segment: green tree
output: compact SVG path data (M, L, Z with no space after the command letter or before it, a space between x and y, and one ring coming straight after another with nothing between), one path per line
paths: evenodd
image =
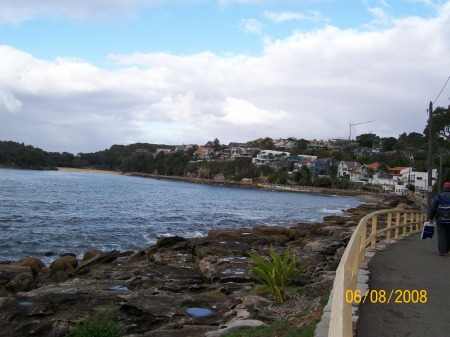
M314 186L320 187L324 187L329 188L327 187L332 187L333 184L330 178L328 177L319 177L315 179L314 180Z
M394 137L387 137L381 139L381 150L384 152L394 151L396 148L397 142L398 142L396 138Z
M302 165L299 170L294 173L294 180L297 184L307 186L311 185L311 174L310 170L307 166L303 165Z
M449 140L450 134L450 104L447 108L439 107L433 110L432 123L432 130L437 139L437 142L441 144L441 147L450 148L449 144L450 138ZM424 130L425 137L428 139L429 131L429 125L428 123Z
M440 107L436 108L433 112L433 129L436 134L440 137L448 141L449 140L450 132L450 105L446 108Z
M308 148L309 142L307 140L303 139L297 139L299 140L295 141L295 150L299 151L306 150Z
M221 146L220 142L218 138L215 138L213 142L213 149L216 153L217 152L221 150Z
M416 132L413 132L408 134L404 133L399 136L397 144L397 149L408 151L422 149L426 149L427 147L424 135L421 134Z
M358 142L359 146L363 147L372 148L376 148L380 141L380 137L372 133L368 133L366 134L362 134L356 137L356 141Z

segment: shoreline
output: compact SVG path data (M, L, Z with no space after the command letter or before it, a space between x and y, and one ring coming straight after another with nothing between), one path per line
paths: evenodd
M83 169L81 168L61 167L56 167L57 170L60 171L66 172L85 173L107 174L123 174L123 173L115 171L103 170L88 168Z
M366 203L374 203L384 198L388 194L369 191L340 189L309 186L287 185L278 185L258 183L251 182L247 183L206 179L194 178L175 176L169 176L145 173L133 172L124 172L90 168L57 167L47 168L20 168L0 165L0 168L10 169L41 170L53 170L65 172L82 173L107 174L121 175L135 177L150 178L170 181L174 181L208 185L214 186L231 187L249 189L255 189L278 192L286 192L303 193L357 198Z
M119 173L126 176L130 176L174 181L208 185L217 186L264 190L278 192L284 192L303 193L325 195L345 197L354 197L360 199L364 202L376 202L384 198L386 194L370 192L369 191L351 190L347 190L309 186L285 185L279 185L256 183L247 183L224 181L219 181L206 179L192 178L173 176L165 176L152 174L140 173Z
M122 172L87 168L55 167L58 171L79 173L112 174L136 177L149 178L170 181L184 182L198 184L249 189L255 189L278 192L287 192L302 193L349 197L354 197L359 199L364 202L376 202L384 197L386 194L355 190L347 190L315 187L311 186L302 186L292 185L292 186L255 183L246 183L227 181L219 181L207 179L181 177L177 176L168 176L144 173L133 172L125 173Z

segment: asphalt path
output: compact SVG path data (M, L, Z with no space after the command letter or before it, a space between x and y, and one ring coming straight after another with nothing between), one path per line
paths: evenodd
M381 337L385 336L406 337L450 337L450 257L446 255L442 257L438 255L437 244L437 236L435 232L433 239L420 240L420 234L416 234L391 245L384 250L378 251L368 264L370 273L369 286L371 298L367 297L364 303L360 305L360 315L356 333L356 337ZM386 293L386 299L382 297L383 289ZM388 304L387 300L390 296L392 291L392 296ZM396 299L403 303L395 303Z

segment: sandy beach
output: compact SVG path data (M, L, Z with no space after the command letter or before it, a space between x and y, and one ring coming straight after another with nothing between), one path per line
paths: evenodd
M120 172L104 170L90 169L88 168L84 169L76 168L62 167L58 167L56 168L60 171L73 172L93 173L100 174L123 174Z

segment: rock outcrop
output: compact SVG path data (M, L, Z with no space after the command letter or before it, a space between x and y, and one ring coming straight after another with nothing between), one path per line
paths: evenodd
M297 317L298 312L306 308L319 311L317 300L331 290L334 272L353 230L362 216L376 209L393 207L391 202L372 205L362 205L345 213L343 217L328 217L321 223L302 223L289 227L260 226L253 228L211 230L206 237L189 239L180 237L162 238L154 245L143 251L122 253L117 251L105 252L94 250L87 252L80 262L74 255L66 255L58 258L47 267L36 258L26 258L10 263L0 264L0 336L65 336L71 333L77 325L98 314L109 313L123 326L126 335L136 337L221 336L226 332L245 327L262 325L278 317ZM271 247L282 255L288 245L300 263L308 263L308 268L294 283L291 299L282 306L273 306L269 295L255 292L254 281L249 275L249 264L248 251L267 256Z

